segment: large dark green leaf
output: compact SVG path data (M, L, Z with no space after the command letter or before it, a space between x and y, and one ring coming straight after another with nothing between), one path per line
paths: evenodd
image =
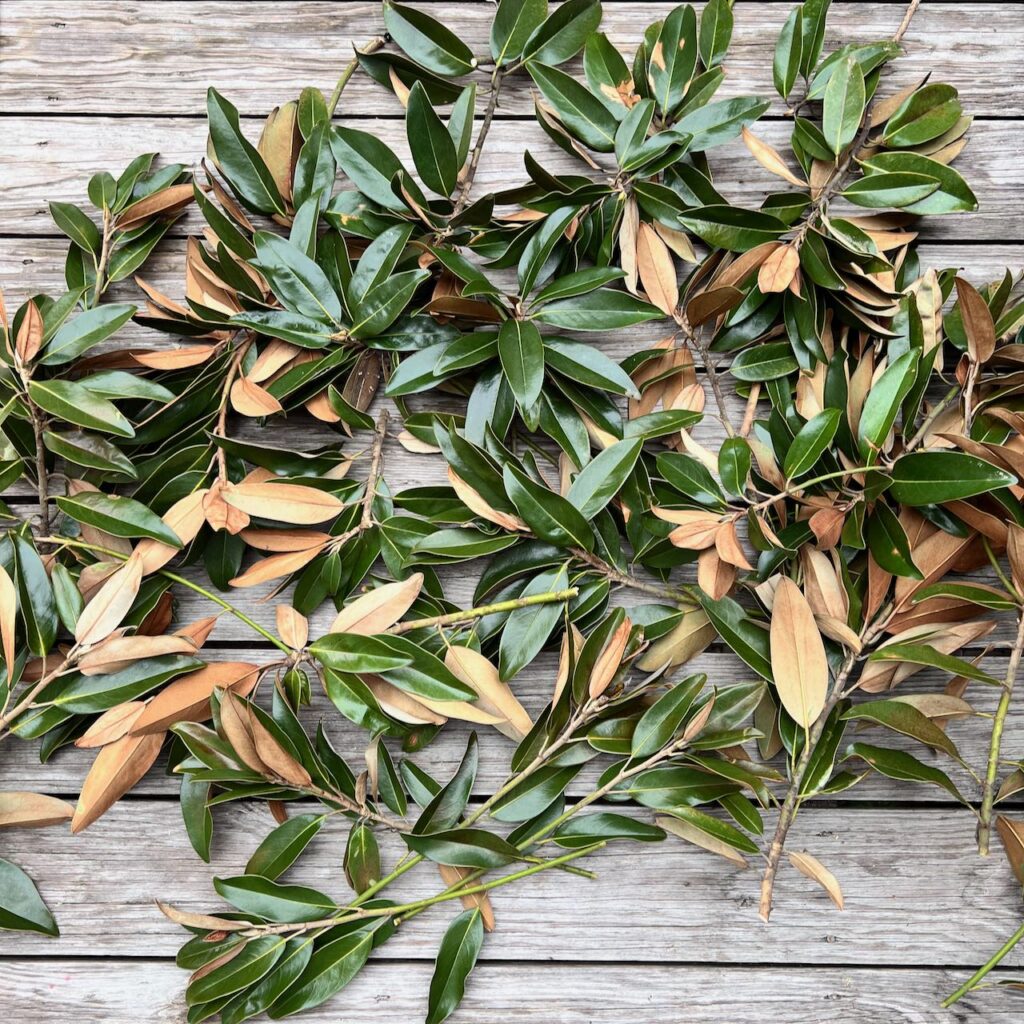
M574 849L584 849L598 842L622 839L643 842L656 842L665 838L664 830L651 824L611 812L599 812L591 814L578 815L568 820L554 832L552 838L558 846Z
M302 974L308 964L313 952L314 940L312 936L301 935L289 941L271 970L257 983L233 997L221 1010L221 1024L239 1024L266 1011Z
M279 923L297 923L326 917L337 911L337 904L322 892L303 886L281 884L258 875L246 874L229 878L214 878L214 887L221 896L243 913L253 914Z
M279 1019L322 1004L347 985L355 976L367 961L373 945L373 934L364 931L341 935L316 949L300 976L270 1008L269 1015L272 1019Z
M256 148L252 146L241 132L237 109L214 89L209 88L207 98L210 139L216 158L216 163L227 179L233 190L246 206L260 213L285 215L285 205L272 175Z
M802 52L801 11L799 7L795 7L790 10L776 43L773 61L773 80L776 90L783 99L787 99L792 91L800 68Z
M467 74L475 68L477 63L469 47L453 32L424 11L386 0L383 7L385 24L391 36L407 55L427 70L446 76L457 76Z
M55 600L49 577L35 548L20 535L13 535L18 596L18 612L25 625L25 636L29 650L36 655L45 655L52 647L56 638L58 621Z
M854 706L844 713L843 718L847 720L870 721L912 738L932 748L944 751L956 760L961 759L956 746L941 728L915 707L902 701L882 699L863 702Z
M57 432L45 431L43 435L44 444L48 450L75 465L108 473L120 474L134 479L138 476L131 462L117 447L100 436L82 431Z
M547 0L500 0L491 26L490 41L491 54L497 66L502 66L515 60L522 54L523 48L528 38L543 22L547 14Z
M506 865L520 859L521 855L518 850L501 837L482 829L468 828L460 828L426 834L403 833L402 838L409 849L437 863L460 867L492 869Z
M72 361L97 344L109 337L131 318L137 307L127 304L111 304L97 307L83 312L63 324L45 347L39 362L45 365L63 364Z
M871 388L864 403L858 426L858 438L861 455L869 465L876 461L894 423L904 399L912 387L916 379L919 356L918 349L911 349L890 364Z
M784 465L784 473L787 479L794 479L802 475L812 468L831 443L837 432L842 416L839 409L826 409L804 424L795 437L786 454Z
M447 129L433 109L423 85L417 81L410 92L407 103L406 122L408 139L415 166L423 183L439 195L448 196L454 191L459 168L455 144Z
M638 460L643 447L643 438L624 440L610 446L589 462L572 482L566 496L568 502L577 508L584 519L589 521L601 511L620 490L632 472Z
M601 5L599 0L567 0L558 6L542 24L537 27L523 46L523 59L549 65L558 65L576 55L599 26L601 19Z
M134 437L135 431L131 424L112 402L95 395L78 382L64 379L34 380L29 383L29 396L33 402L47 413L80 427L113 434L124 437Z
M631 295L627 292L606 288L599 288L586 294L552 302L532 314L534 318L544 323L568 330L587 331L601 331L619 329L662 318L664 314L655 306Z
M454 1012L463 998L466 981L476 962L483 942L484 928L480 908L476 908L462 913L451 922L446 931L439 949L429 990L426 1024L440 1024Z
M558 602L518 608L510 614L501 635L499 650L499 673L502 680L507 681L528 665L544 646L564 611L564 605ZM555 570L542 573L533 578L522 592L523 597L563 590L568 586L568 572L564 565Z
M406 205L392 190L391 183L398 173L406 174L405 169L391 149L372 134L347 127L336 126L332 129L330 138L332 150L339 166L345 174L366 197L390 210L402 213L408 212ZM407 176L407 184L412 184Z
M958 800L963 801L963 797L946 773L922 762L908 753L858 742L851 744L845 755L859 757L878 772L890 778L900 781L920 782L939 786L948 792Z
M856 205L868 208L906 208L922 200L938 190L940 184L938 180L928 175L906 171L873 173L856 180L843 191L842 196Z
M138 537L149 537L179 549L182 543L176 533L143 504L125 496L105 494L97 491L84 491L72 496L56 498L57 503L61 510L79 522L94 527L114 536L133 538Z
M600 152L609 152L613 151L617 122L606 106L583 85L567 74L556 68L531 60L528 65L529 72L543 95L571 133L591 149Z
M680 223L710 245L736 252L744 252L764 242L778 239L787 229L786 223L769 214L723 205L711 205L689 211L678 216Z
M505 466L504 477L506 491L519 513L538 538L561 547L578 547L588 551L593 550L594 540L593 531L586 519L576 507L560 495L537 483L521 470L510 463Z
M542 338L536 326L528 321L510 319L503 322L499 330L497 346L502 368L522 411L530 409L538 399L544 382L544 347Z
M758 625L748 617L743 607L731 598L727 597L717 601L701 594L701 605L725 643L748 665L766 680L772 680L768 630Z
M893 481L889 492L896 501L913 507L959 500L1013 485L1018 481L1015 476L979 458L962 452L946 451L916 451L898 458L891 471Z
M342 317L341 303L323 270L299 248L279 235L261 231L254 236L259 268L267 278L275 294L282 303L295 312L314 319L337 323Z
M305 813L289 818L268 834L250 858L246 866L246 874L256 875L275 880L291 866L321 829L325 820L324 814Z
M478 768L479 758L478 743L475 731L470 736L458 768L452 778L432 796L414 825L413 832L419 834L450 830L457 824L471 796Z
M933 178L939 182L939 188L926 197L903 208L914 214L927 215L974 211L978 204L975 195L959 173L952 168L920 154L904 152L889 153L883 152L864 160L863 168L870 172L869 177L882 173L913 173Z
M864 111L866 101L865 78L859 64L850 56L840 62L833 72L825 89L822 119L822 133L833 152L838 155L852 142L857 133Z
M706 674L697 674L677 683L644 712L632 734L630 754L635 758L647 757L655 753L671 740L685 719L694 701L706 682Z
M240 952L226 963L203 975L190 984L186 992L186 1001L191 1006L230 996L256 983L272 969L284 953L288 940L282 936L268 935L248 941Z

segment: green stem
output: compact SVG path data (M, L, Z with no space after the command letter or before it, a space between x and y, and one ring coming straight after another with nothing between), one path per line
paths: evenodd
M757 512L769 507L788 497L794 496L810 487L833 479L880 469L880 466L864 466L834 471L803 481L798 484L792 484L777 494L751 507L751 511Z
M989 852L993 812L995 803L997 774L999 765L1002 736L1011 701L1024 647L1024 609L1019 616L1017 636L1008 665L1002 692L994 720L991 734L986 776L983 789L983 795L979 814L978 839L979 855L987 856Z
M333 117L342 93L358 65L358 55L347 64L338 80L327 104L328 116ZM385 44L385 40L381 37L375 37L366 44L360 53L371 54L382 48Z
M941 1003L942 1008L948 1008L976 987L981 980L1010 953L1013 949L1024 937L1024 923L1018 929L996 953L963 985Z
M168 570L158 569L158 574L195 592L221 607L247 625L284 653L290 656L292 652L288 646L232 604L198 584ZM61 545L102 554L125 561L129 558L122 553L71 538L56 536L38 538L41 542Z
M573 587L567 589L528 596L462 610L438 616L407 621L390 628L387 632L393 635L402 634L416 629L451 625L484 617L488 615L510 612L523 607L567 601L579 595L578 588Z

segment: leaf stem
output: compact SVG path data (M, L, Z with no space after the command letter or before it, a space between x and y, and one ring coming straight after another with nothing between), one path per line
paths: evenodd
M476 619L489 615L510 612L520 608L566 601L578 596L579 591L577 586L562 590L532 595L462 610L437 616L402 622L385 631L393 635L402 634L419 628L442 627Z
M469 162L454 205L450 220L456 218L467 205L484 147L498 104L498 100L505 74L504 68L496 67L491 78L491 91L477 138L471 153Z
M940 1004L944 1008L948 1008L975 988L982 979L1009 954L1024 937L1024 923L1018 929L994 955L966 982Z
M801 481L797 484L792 484L777 494L752 506L750 511L759 512L783 500L788 497L792 497L812 486L835 479L882 468L878 466L861 466L850 469L845 469L834 471L806 480Z
M996 782L1000 758L1002 737L1024 649L1024 609L1019 615L1017 636L1010 658L1000 699L993 723L990 741L986 776L984 782L977 837L979 854L985 857L989 854L992 820L996 791Z
M198 584L166 569L157 569L156 573L197 593L224 609L244 623L288 656L292 655L292 650L279 639L229 602ZM56 544L79 549L86 550L127 561L128 556L119 552L72 538L56 536L37 538L40 542Z
M105 289L104 279L109 261L113 228L109 210L104 203L101 251L96 264L96 277L93 290L92 307L97 306Z
M327 103L328 116L333 117L342 93L351 77L358 66L358 55L353 57L345 67L335 86L330 98ZM387 41L382 37L375 37L366 43L362 50L357 52L364 54L371 54L382 48Z

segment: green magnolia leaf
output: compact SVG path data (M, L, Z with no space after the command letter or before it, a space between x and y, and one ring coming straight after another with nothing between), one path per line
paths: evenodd
M175 678L203 667L203 663L192 657L181 655L166 655L132 662L118 671L94 675L70 675L57 684L58 688L51 699L54 707L70 713L87 714L102 712L122 702L134 700Z
M228 878L215 878L213 884L217 892L240 911L282 923L296 923L326 917L337 911L337 904L326 895L305 886L281 884L258 875L247 874Z
M838 430L842 417L841 412L837 409L827 409L804 424L795 437L786 454L783 470L788 481L797 478L812 468L832 442Z
M887 645L869 655L869 660L887 662L904 662L937 668L956 676L961 676L995 686L1002 686L1000 680L967 661L934 649L922 643L901 643Z
M705 506L720 507L725 504L725 498L718 484L707 468L694 457L678 453L663 453L658 455L656 460L659 474L677 491Z
M522 296L528 295L539 278L555 247L563 238L565 230L578 213L576 207L562 207L547 217L538 231L532 235L523 252L518 265L518 275L519 291Z
M454 191L459 167L455 143L445 126L434 111L423 85L417 81L413 86L409 94L406 113L406 124L410 149L416 169L423 183L439 195L448 196Z
M655 306L631 295L627 292L605 288L599 288L586 294L552 302L532 314L533 318L547 324L568 330L585 331L601 331L619 329L662 318L664 314Z
M564 606L556 602L518 608L509 615L501 635L499 651L499 674L502 681L507 681L529 664L547 642L556 625L564 612ZM524 597L563 590L568 586L568 575L565 565L555 570L542 573L533 578L520 595Z
M723 205L712 205L691 210L679 215L678 219L682 226L695 234L709 245L736 252L744 252L764 242L778 239L787 229L786 224L772 215Z
M112 444L100 436L82 431L60 432L44 431L43 440L47 449L74 465L107 473L118 474L136 479L137 473L131 461Z
M431 16L420 10L404 5L385 0L383 7L385 25L390 35L406 54L418 64L428 70L444 76L456 76L468 74L476 67L477 62L470 49L459 37Z
M353 324L348 334L354 338L374 337L383 333L395 322L407 306L414 292L430 276L427 270L411 270L394 275L372 288L364 300L353 310Z
M800 7L795 7L790 10L777 41L773 61L773 80L776 90L783 99L787 99L792 91L801 66L802 50L802 20Z
M510 319L503 322L498 333L497 348L502 368L521 409L530 409L538 399L544 382L544 345L539 331L535 325L528 321Z
M861 758L871 767L887 777L901 781L921 782L936 785L947 791L959 801L964 802L964 799L946 773L922 762L906 752L878 747L859 742L850 745L846 753L848 757L855 756Z
M904 171L904 172L877 173L868 175L855 181L842 192L843 197L858 206L870 208L906 208L924 199L939 189L940 185L938 180L928 175Z
M567 499L532 480L526 473L509 463L504 467L504 480L507 494L524 520L538 538L561 547L569 548L576 547L591 551L594 545L593 531L587 520L575 506Z
M464 994L466 980L476 963L484 939L484 929L481 911L476 908L462 913L451 922L446 931L439 949L429 991L426 1024L440 1024L450 1016L460 1004Z
M603 32L593 32L586 40L583 61L585 75L593 93L606 105L616 119L621 119L629 110L626 103L632 81L632 75L622 56Z
M660 28L647 70L651 94L663 115L668 116L681 101L694 74L698 55L698 31L695 11L691 5L679 5L669 12Z
M479 746L475 732L470 734L465 751L458 767L451 779L431 796L413 829L413 834L426 834L450 830L455 826L463 814L471 796L479 764ZM404 767L409 762L402 762Z
M605 389L615 394L632 397L639 397L639 392L629 375L616 363L592 346L565 339L550 337L544 337L546 365L574 381L587 386Z
M135 312L135 307L127 304L112 304L98 307L85 311L63 324L45 347L39 361L45 365L55 365L72 361L97 344L109 337L128 321Z
M230 996L256 983L272 969L284 953L287 942L286 937L270 935L254 939L245 944L240 952L225 963L192 982L186 992L186 1001L191 1006Z
M99 256L102 246L101 232L93 220L83 211L73 204L65 202L50 202L49 207L51 215L57 227L73 241L78 247L91 255L95 261Z
M379 848L374 834L370 828L364 824L357 824L351 829L346 847L344 859L344 871L349 884L357 894L362 894L382 877Z
M547 0L500 0L491 26L490 41L491 54L497 66L502 66L515 60L522 54L524 45L533 32L542 24L546 17L548 8Z
M324 323L322 319L316 319L287 310L262 310L235 314L231 319L231 323L251 329L260 334L273 338L277 338L305 348L323 348L330 344L335 331L334 327Z
M956 760L960 760L960 756L955 745L942 729L915 707L901 701L884 699L864 702L849 709L842 716L844 720L857 720L874 722L901 734L917 740L929 747L943 751Z
M226 1003L220 1011L222 1024L239 1024L266 1011L302 974L313 954L314 940L312 936L299 936L288 941L272 969L256 984L240 992Z
M718 462L718 472L723 485L730 494L743 495L746 489L746 482L752 465L752 453L749 445L744 438L732 437L723 442L720 448Z
M631 757L640 758L652 755L666 745L679 730L707 679L705 674L697 674L677 683L644 712L632 734L630 751Z
M920 352L912 348L890 364L871 388L865 401L858 426L858 441L861 454L869 465L876 461L894 424L904 399L913 386L916 379Z
M322 637L309 646L310 653L325 666L340 672L361 674L366 673L380 674L398 668L412 664L413 658L391 647L384 637L344 633L331 633Z
M760 382L777 379L795 372L799 367L789 342L769 342L762 343L744 351L735 358L730 367L730 373L738 380L746 382Z
M183 543L177 534L143 504L130 498L118 495L109 495L93 491L85 491L75 495L56 499L61 510L79 522L95 527L111 535L122 537L149 537L179 549Z
M275 294L292 312L318 320L337 324L343 316L341 303L323 270L299 248L275 233L260 231L254 236L259 268L267 278Z
M864 74L857 62L851 57L847 57L838 64L831 76L825 89L822 119L822 133L832 152L838 156L853 140L857 134L864 113L866 98Z
M93 394L81 384L71 380L54 379L50 380L34 380L29 383L29 396L35 404L46 412L79 427L113 434L123 437L134 437L135 431L131 424L112 403Z
M732 0L709 0L701 14L699 34L699 48L700 58L705 68L710 69L721 63L727 51L732 36L733 26Z
M897 516L882 500L875 504L874 509L867 523L867 542L872 555L880 567L896 575L917 579L924 578L914 563L909 540Z
M59 936L59 930L56 922L44 903L31 879L21 868L6 859L0 858L0 929L37 932L52 936Z
M735 98L707 103L688 112L675 123L673 131L692 153L702 152L729 142L738 137L743 129L758 119L770 107L770 102L753 96L741 96Z
M47 654L56 640L58 622L53 588L41 559L33 546L23 536L12 534L14 549L14 562L18 592L18 613L24 624L27 646L32 653L41 656Z
M919 451L902 456L896 461L891 470L892 482L889 493L896 502L912 506L922 506L959 500L1014 485L1018 481L1015 476L979 458L962 452L946 451Z
M392 150L372 134L347 127L336 126L331 129L330 144L338 165L345 174L367 198L389 210L400 213L408 213L406 203L393 192L391 184L396 175L406 175L406 183L416 200L426 206L426 201L407 174L404 167Z
M598 152L612 152L618 123L606 106L583 85L567 74L556 68L531 60L526 67L542 94L571 133L589 148Z
M347 985L365 964L373 947L373 933L357 932L344 934L318 947L313 953L301 974L270 1007L269 1016L273 1019L279 1019L322 1004Z
M600 812L592 814L577 815L558 827L551 837L558 846L572 849L584 849L598 842L622 839L643 842L656 842L665 839L665 831L651 824L611 812Z
M881 152L861 163L869 178L880 174L897 173L908 173L921 175L937 180L940 186L927 196L902 208L911 213L922 215L934 215L958 212L969 212L977 209L978 203L975 195L959 173L952 168L920 154L903 152Z
M758 625L748 617L742 606L732 599L727 597L716 601L701 593L701 605L724 642L748 665L766 680L772 680L768 630Z
M548 65L557 65L575 56L599 27L602 14L600 0L565 0L537 27L523 46L523 58L528 61Z
M258 875L274 881L291 866L321 829L326 819L323 814L305 813L289 818L272 831L260 844L247 863L245 871L249 875Z
M643 438L631 440L624 440L610 446L589 462L572 482L566 496L568 502L577 508L585 520L591 521L611 500L620 490L632 472L638 460L643 447Z
M567 786L581 770L581 764L571 764L563 767L551 766L540 769L522 780L512 789L494 803L491 813L495 820L506 822L527 822L542 813L562 796Z
M956 88L947 84L930 83L912 93L888 119L882 137L883 144L891 148L907 148L920 145L938 137L953 127L962 115L962 109Z
M471 828L457 828L426 834L402 833L402 838L410 850L440 864L460 867L493 869L512 863L522 857L519 851L505 840L486 830Z
M215 155L215 162L240 200L249 208L260 213L285 215L286 208L272 174L257 150L241 132L237 109L214 89L209 88L207 98L210 143Z

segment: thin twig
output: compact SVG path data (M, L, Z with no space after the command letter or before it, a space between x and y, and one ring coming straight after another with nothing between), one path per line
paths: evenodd
M942 1008L947 1008L978 986L979 982L1013 950L1016 945L1024 939L1024 923L1007 941L973 976L951 995L941 1003Z
M565 590L536 594L487 605L465 609L437 616L401 622L384 632L393 635L400 635L420 628L443 627L477 619L490 615L510 612L523 607L567 601L579 595L579 588L573 587Z
M498 100L505 74L503 68L497 67L492 75L490 94L483 118L452 212L450 219L455 219L467 205L485 143L497 109Z

